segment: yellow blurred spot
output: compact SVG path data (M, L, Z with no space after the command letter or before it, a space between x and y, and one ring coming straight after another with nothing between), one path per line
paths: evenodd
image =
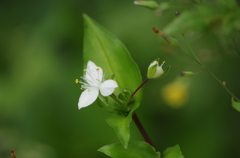
M86 69L82 70L85 71L86 71Z
M76 78L75 83L79 83L79 80L77 79Z
M97 68L96 71L100 70L100 68Z
M164 100L170 107L175 108L179 108L181 107L187 102L188 98L188 89L187 85L184 84L180 82L173 82L169 84L168 84L162 88L161 94Z

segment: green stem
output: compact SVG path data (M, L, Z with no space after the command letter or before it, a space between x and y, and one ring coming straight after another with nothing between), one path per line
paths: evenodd
M203 66L205 69L206 70L207 70L210 75L214 78L216 79L214 80L217 80L221 85L232 97L236 99L236 101L240 102L240 99L239 99L227 88L225 84L222 83L224 82L222 82L211 72L203 65Z
M109 96L116 101L119 105L123 105L123 103L118 99L114 93L113 93Z
M234 98L239 102L240 102L240 99L239 99L227 88L225 84L224 84L210 71L203 65L195 54L187 40L185 36L183 35L184 38L188 46L188 47L195 58L198 64L202 66L216 81L221 84L222 87Z
M183 36L188 46L188 47L190 50L192 54L200 65L203 65L196 55L195 54L187 40L184 34L183 35Z
M199 61L189 55L185 52L178 46L177 48L180 50L186 55L193 60L199 64L201 64Z

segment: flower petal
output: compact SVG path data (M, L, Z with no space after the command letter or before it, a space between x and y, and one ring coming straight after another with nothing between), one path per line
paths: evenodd
M89 84L94 85L96 82L96 78L95 80L94 74L97 68L97 67L92 61L88 61L87 65L86 74L84 78Z
M107 80L105 81L101 84L99 88L101 93L103 96L107 96L111 95L114 91L115 88L119 86L118 85L116 81L112 80Z
M101 68L96 66L95 63L91 62L93 61L88 61L87 68L86 72L85 79L89 84L93 86L98 87L99 85L102 81L103 76L103 72Z
M95 70L97 68L96 64L89 60L87 64L87 69L91 70Z
M94 87L90 87L92 88L89 88L82 92L81 96L80 96L78 104L78 108L80 109L84 107L88 106L94 102L97 98L99 93L98 89Z

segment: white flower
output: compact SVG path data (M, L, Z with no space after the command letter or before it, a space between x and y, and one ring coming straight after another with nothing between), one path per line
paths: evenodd
M147 75L149 79L152 78L158 78L164 75L164 71L163 71L162 67L165 62L165 60L159 67L159 59L156 60L150 64L149 68L148 66L148 71Z
M99 94L99 89L100 91L100 92L103 96L107 96L111 95L114 91L115 88L119 86L118 85L115 80L104 80L103 76L103 72L101 68L96 66L92 61L88 61L87 65L86 74L82 77L84 81L85 82L78 81L78 79L76 79L76 83L80 83L84 84L80 87L84 89L85 89L82 93L79 99L78 106L79 109L88 106L94 102L97 98Z

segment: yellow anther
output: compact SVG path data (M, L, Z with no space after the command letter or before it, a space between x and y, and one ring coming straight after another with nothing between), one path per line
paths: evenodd
M160 62L156 61L154 62L157 64Z
M85 71L86 71L86 69L82 70Z
M166 63L165 62L164 60L162 64Z
M97 68L96 71L100 70L100 68Z
M97 79L95 80L99 81L101 80Z
M79 80L77 79L76 78L75 83L79 83Z

